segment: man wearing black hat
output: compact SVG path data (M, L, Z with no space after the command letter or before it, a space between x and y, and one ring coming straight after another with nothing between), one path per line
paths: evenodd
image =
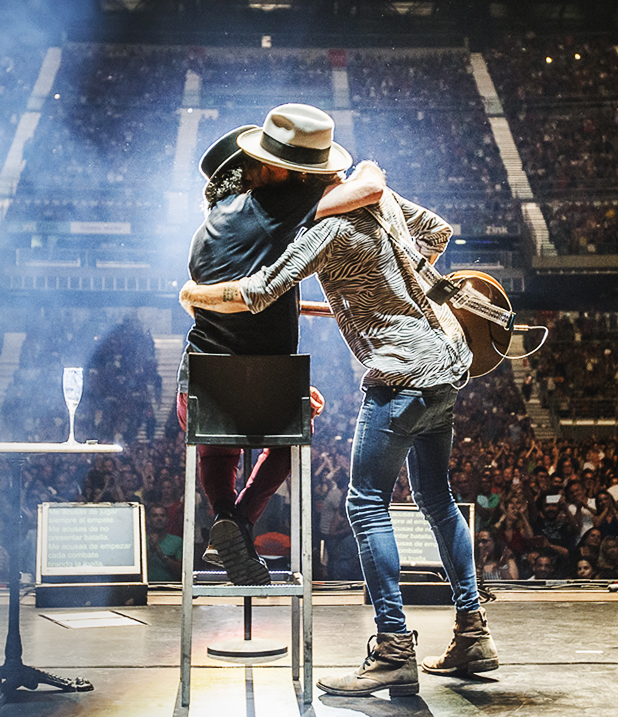
M324 112L308 105L287 104L270 111L263 126L270 139L267 149L252 148L262 129L252 125L234 129L212 145L202 157L200 169L208 181L204 193L209 208L204 222L193 237L189 259L189 273L198 285L241 278L276 260L300 231L321 217L350 210L379 200L384 183L380 173L370 164L353 182L340 182L336 176L353 163L346 150L332 141L334 121ZM254 550L251 529L269 501L290 471L290 448L273 448L263 451L244 490L237 496L234 486L240 450L233 447L199 446L200 477L216 516L209 539L234 584L267 584L271 580L267 569ZM271 355L296 353L298 341L298 294L295 289L288 292L265 311L257 315L245 314L226 315L201 309L194 310L195 324L189 332L178 378L178 415L182 427L186 426L187 374L187 352ZM316 390L312 398L314 413L319 413L324 401ZM242 151L243 142L251 148L252 159Z

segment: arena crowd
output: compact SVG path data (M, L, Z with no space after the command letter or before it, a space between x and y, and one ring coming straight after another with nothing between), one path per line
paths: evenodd
M451 487L459 502L475 504L477 565L483 580L544 579L618 579L618 452L616 435L603 440L536 439L526 408L526 394L515 384L510 364L505 361L489 375L472 380L461 392L456 407L455 437L450 470ZM23 473L23 539L27 547L23 571L33 573L37 507L42 502L141 502L149 509L165 510L165 534L182 537L185 444L171 405L163 438L154 438L154 427L146 424L148 402L156 400L160 385L150 337L133 316L110 328L106 337L93 337L85 382L85 401L77 416L78 437L121 442L125 451L115 456L88 456L44 455L31 457ZM314 558L316 580L362 580L355 545L344 509L351 442L360 399L359 372L332 321L316 317L303 320L301 349L312 354L312 381L326 396L327 408L317 420L312 447ZM15 440L65 440L68 428L60 383L64 335L48 336L29 337L22 353L23 361L1 411L13 427ZM605 335L616 331L616 315L598 316L538 315L536 321L551 319L552 341L531 367L533 394L552 406L561 405L556 395L548 396L548 377L558 382L560 366L576 372L577 366L560 352L575 339L578 355L587 356ZM257 544L265 553L285 559L289 552L289 491L284 483L256 526ZM214 516L198 485L195 540L198 567ZM6 489L0 493L0 545L5 547L9 506ZM404 468L392 500L408 504L412 501ZM46 383L53 387L45 401L35 402L36 390ZM9 477L8 462L0 457L0 479L7 488ZM32 366L32 356L51 355L44 368ZM167 580L178 580L179 572L170 572ZM242 466L238 474L238 488L242 486ZM584 385L578 375L572 385ZM599 390L609 383L606 376Z

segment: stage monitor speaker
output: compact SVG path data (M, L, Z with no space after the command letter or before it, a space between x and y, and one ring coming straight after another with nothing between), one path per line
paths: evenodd
M39 506L38 524L35 595L37 607L74 607L144 605L147 601L147 572L144 507L137 503L43 503Z
M407 503L395 503L390 506L390 513L400 556L401 570L400 586L404 605L452 605L452 591L444 570L435 539L429 523L416 505ZM469 527L472 542L474 546L474 504L462 503L457 504Z
M399 552L402 569L437 569L443 567L435 539L430 524L416 505L408 503L393 503L389 510ZM457 505L469 527L472 541L474 545L474 503L462 503Z

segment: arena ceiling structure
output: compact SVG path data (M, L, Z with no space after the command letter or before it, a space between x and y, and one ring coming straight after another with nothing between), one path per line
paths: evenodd
M280 44L324 46L329 43L344 46L391 43L396 46L403 43L423 45L465 37L480 50L492 42L493 35L511 31L560 32L616 32L618 28L618 5L616 0L544 0L503 0L497 3L486 0L436 0L432 2L407 0L5 0L0 10L5 28L25 15L45 32L53 32L68 39L114 41L115 35L127 33L139 41L216 44L241 41L250 44L265 32L277 37Z

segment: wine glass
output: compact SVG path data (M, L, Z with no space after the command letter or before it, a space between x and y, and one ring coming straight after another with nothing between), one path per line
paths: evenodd
M83 388L83 368L64 368L63 375L63 391L66 404L69 411L70 427L69 437L66 443L76 443L74 432L74 421L75 413L81 399Z

